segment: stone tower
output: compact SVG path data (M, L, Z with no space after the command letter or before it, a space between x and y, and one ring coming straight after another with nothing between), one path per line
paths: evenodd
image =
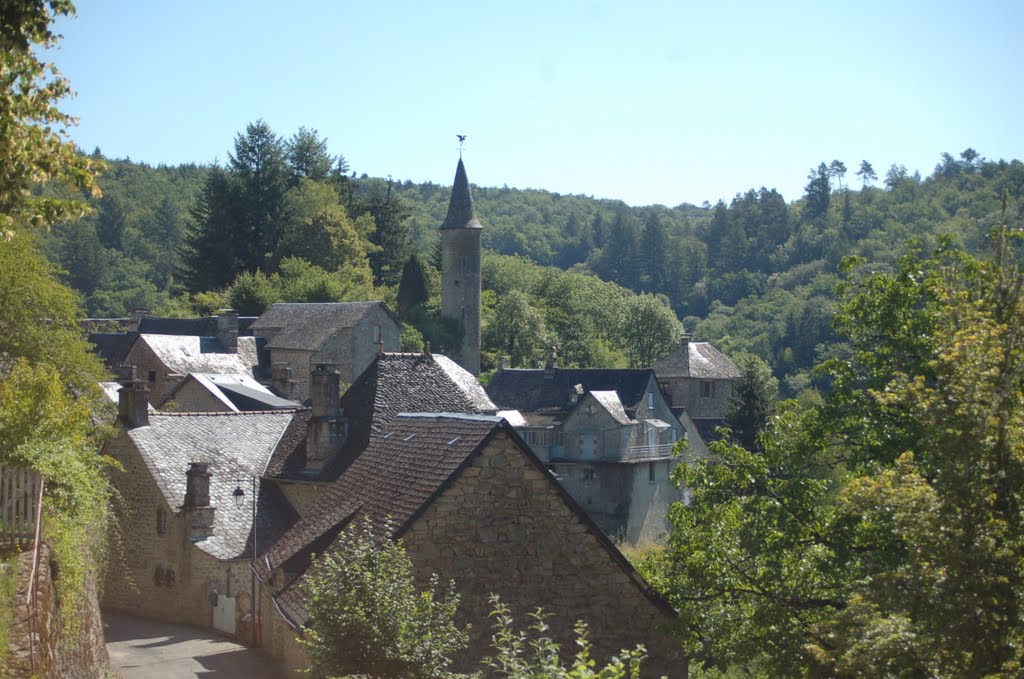
M480 371L481 309L481 242L482 226L476 217L469 183L461 156L456 173L447 216L440 228L442 241L442 316L458 321L463 331L462 345L455 351L449 350L452 359L473 375L478 375Z

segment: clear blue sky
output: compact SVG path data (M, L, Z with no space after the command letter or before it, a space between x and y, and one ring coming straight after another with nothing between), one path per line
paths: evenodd
M716 202L755 187L777 188L790 201L800 198L810 167L839 158L849 167L848 182L863 158L871 162L881 179L892 162L929 175L944 151L954 155L971 146L987 159L1024 159L1024 3L1019 0L839 2L634 2L596 0L489 2L200 1L77 0L78 18L57 24L66 39L50 55L79 94L63 106L81 120L71 136L88 152L98 145L106 156L160 164L225 162L236 134L260 117L284 137L304 126L316 129L361 174L450 184L458 155L457 133L468 135L464 156L472 183L619 198L632 205Z

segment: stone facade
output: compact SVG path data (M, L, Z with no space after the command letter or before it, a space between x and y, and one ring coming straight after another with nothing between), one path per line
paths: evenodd
M659 377L659 382L672 404L684 407L691 418L720 420L724 419L732 404L733 392L733 378Z
M310 398L309 376L312 370L319 364L329 365L340 372L342 383L351 384L373 360L383 343L385 351L397 351L400 347L400 324L382 303L368 305L367 310L353 325L335 328L321 339L312 340L303 346L294 346L300 342L278 340L280 329L257 324L255 329L267 336L272 375L271 386L281 397L301 402ZM293 329L289 332L293 335L301 334ZM297 324L304 321L299 318L292 322Z
M208 389L195 380L191 380L187 379L177 387L166 402L162 402L161 409L182 412L226 412L235 411L232 407L219 399Z
M215 594L237 599L235 628L239 642L249 643L251 568L248 559L219 560L201 550L188 538L190 513L169 506L149 471L124 431L106 447L106 453L120 462L124 469L112 471L112 483L119 493L122 502L117 513L119 529L113 537L112 552L114 561L108 571L102 602L103 607L163 621L213 627Z
M470 647L458 665L465 670L490 652L491 625L489 596L495 592L510 606L519 621L538 606L550 614L551 635L570 653L574 648L572 630L576 620L588 621L595 658L602 659L643 642L651 656L645 667L645 676L683 676L677 644L660 630L672 617L668 611L655 605L632 574L621 566L596 530L573 511L544 472L531 464L507 435L498 435L443 493L432 502L402 537L422 585L428 581L430 573L437 572L443 579L454 578L461 597L460 620L472 624Z
M40 545L38 567L34 583L34 605L31 614L26 604L29 588L33 586L31 579L33 553L30 549L17 557L17 585L13 601L5 602L11 613L6 635L8 645L6 656L0 666L0 677L37 677L41 679L102 679L110 674L94 573L87 576L85 584L84 603L81 609L78 628L75 634L68 634L63 621L63 612L57 595L55 578L59 576L59 569L51 568L51 553L47 544ZM4 563L3 568L13 567Z
M475 376L480 373L480 353L481 331L480 315L482 275L481 270L481 229L442 229L442 315L458 322L462 332L462 344L454 352L445 346L438 349L450 355L458 364Z

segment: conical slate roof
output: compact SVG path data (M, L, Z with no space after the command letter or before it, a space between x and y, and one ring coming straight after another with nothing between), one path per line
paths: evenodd
M476 217L470 186L463 162L460 157L458 164L447 216L440 229L475 228L479 230L482 226Z

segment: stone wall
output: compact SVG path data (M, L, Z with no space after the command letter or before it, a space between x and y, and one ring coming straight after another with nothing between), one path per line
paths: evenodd
M522 453L508 436L502 434L431 504L402 537L423 585L434 571L444 579L454 578L461 596L460 618L472 624L470 650L459 659L459 667L466 670L490 652L491 625L489 595L498 593L520 622L527 622L526 614L540 606L550 615L551 634L569 654L575 652L572 630L577 618L588 622L596 659L602 659L641 642L651 655L645 666L645 676L682 676L683 669L676 644L659 629L673 617L644 593L637 576L630 574L592 527L570 508L555 484Z
M278 481L277 486L285 495L294 510L301 516L305 516L311 508L328 488L323 483Z
M144 341L140 340L134 343L124 362L132 366L139 380L146 380L150 391L148 398L150 403L155 407L159 406L178 383L179 379L168 380L169 370Z
M732 402L732 380L724 379L703 380L695 378L671 377L672 378L659 378L673 406L685 406L687 412L691 418L702 419L723 419L727 414ZM710 388L711 396L702 395L702 382L707 386L703 387L705 394Z
M473 375L478 375L480 371L481 322L480 318L481 300L481 229L441 228L442 248L442 267L441 292L442 316L459 322L463 330L463 338L461 347L433 347L434 351L448 355L457 363Z
M109 660L105 646L95 578L87 578L84 609L78 612L78 630L71 636L63 625L62 612L56 596L54 577L60 571L52 566L48 546L42 544L35 582L35 605L31 612L27 605L27 595L31 585L32 553L26 552L18 556L18 584L13 602L6 602L11 611L11 624L8 629L9 646L6 667L0 668L0 675L16 677L34 676L43 679L100 679L109 676Z
M161 406L161 410L169 410L177 412L226 412L234 410L215 396L195 379L186 378L186 382L173 393L173 400L166 402Z

